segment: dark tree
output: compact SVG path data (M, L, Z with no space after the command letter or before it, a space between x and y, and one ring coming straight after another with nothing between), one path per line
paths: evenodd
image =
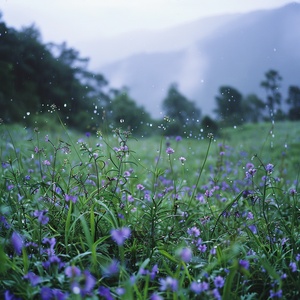
M244 114L244 118L245 122L250 122L255 123L261 121L263 118L263 112L265 108L265 104L258 96L254 94L249 94L251 95L246 96L242 103Z
M180 93L176 84L172 84L169 89L166 97L163 101L162 108L166 116L170 119L171 123L167 130L166 134L173 135L180 134L184 134L192 131L199 122L201 116L201 112L199 108L197 108L194 102L187 99L184 95Z
M97 126L100 118L94 118L94 113L99 114L106 110L109 103L109 97L105 90L107 82L101 74L95 74L87 70L88 58L82 58L77 50L67 47L66 42L59 45L51 43L46 45L42 43L41 35L34 25L24 28L19 31L7 27L0 17L0 118L7 122L24 122L24 115L37 116L42 115L50 110L50 107L57 107L57 112L64 122L81 130L91 126Z
M280 91L280 83L282 80L282 78L277 71L273 70L269 70L269 71L265 73L265 78L266 79L261 82L261 86L265 89L266 93L266 103L265 103L269 111L270 118L272 121L277 112L276 107L280 108L281 103L281 99L282 97Z
M145 110L143 107L137 105L135 101L131 97L130 99L129 93L127 88L125 88L120 91L114 91L115 96L111 103L111 109L110 114L108 119L112 121L112 126L132 131L136 135L147 135L149 132L149 123L151 123L151 118L149 114Z
M215 98L217 103L217 107L214 112L216 112L221 125L226 126L241 125L244 121L244 112L242 102L243 98L241 93L236 89L229 86L221 86L219 90L219 95Z
M288 93L288 97L286 101L289 106L290 106L288 115L289 119L293 121L296 120L300 120L300 87L296 86L290 86L289 89Z

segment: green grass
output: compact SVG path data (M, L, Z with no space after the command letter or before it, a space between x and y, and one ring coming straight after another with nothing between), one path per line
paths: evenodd
M1 180L0 185L0 294L9 299L130 299L220 299L266 299L272 298L295 299L299 298L299 198L298 193L300 128L299 123L252 124L239 127L222 129L218 136L207 138L196 133L197 138L154 137L133 139L127 132L119 130L107 135L107 128L89 136L68 130L59 123L38 121L37 128L25 128L18 125L0 125Z

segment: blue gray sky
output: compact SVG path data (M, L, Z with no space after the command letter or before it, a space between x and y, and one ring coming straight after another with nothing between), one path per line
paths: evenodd
M51 42L60 43L66 40L69 46L84 51L83 56L89 56L90 54L87 47L83 47L84 43L96 39L101 39L114 38L127 32L142 30L157 30L170 27L198 19L203 17L231 13L241 13L259 9L266 9L278 7L287 4L293 0L285 0L0 0L0 10L7 25L19 29L23 26L27 26L34 23L41 33L44 42Z

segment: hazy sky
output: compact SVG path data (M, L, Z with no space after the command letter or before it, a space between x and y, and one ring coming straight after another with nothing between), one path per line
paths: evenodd
M67 40L68 46L81 50L84 42L92 39L109 37L134 30L149 29L157 29L169 27L197 19L202 17L228 13L245 12L260 9L278 7L293 1L285 0L0 0L0 10L3 14L3 18L7 25L19 29L23 26L27 26L33 23L38 27L42 35L43 42L51 42L60 43ZM84 55L89 55L89 53L84 53ZM293 2L299 2L299 0Z

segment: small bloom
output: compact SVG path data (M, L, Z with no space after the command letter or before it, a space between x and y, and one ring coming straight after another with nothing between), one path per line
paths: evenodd
M269 163L269 165L268 163L265 167L265 169L269 175L270 174L273 172L274 165Z
M173 291L173 292L177 291L178 285L178 284L177 280L169 276L164 279L160 279L160 286L161 284L160 290L164 291L169 290Z
M270 298L281 298L282 296L282 290L279 290L275 292L276 291L270 290Z
M256 225L252 224L253 225L249 225L248 227L252 232L253 234L257 234L257 229Z
M114 299L111 294L110 291L110 289L106 287L102 286L100 286L98 290L98 294L103 297L104 297L105 300L114 300Z
M72 201L74 203L76 203L78 199L78 197L73 195L70 195L66 194L65 197L65 199L67 202Z
M11 239L11 243L16 253L19 255L21 254L24 243L22 238L18 233L14 232L13 233Z
M247 270L249 269L249 261L245 260L240 260L239 263L240 267L241 267Z
M114 259L113 259L111 263L105 267L103 267L103 275L107 277L110 277L118 273L120 268L120 265L118 261Z
M111 230L111 236L114 241L120 246L124 244L125 240L129 238L131 233L131 232L130 228L126 227L122 227L124 228L116 229Z
M187 232L190 236L198 237L200 234L200 230L198 228L194 226L194 227L188 229Z
M200 293L208 290L209 286L210 285L206 282L192 282L190 287L191 291L192 291L197 294L201 294Z
M185 157L180 157L179 159L182 164L185 164L183 163L187 160L186 159Z
M146 188L141 184L137 184L136 188L139 190L143 190Z
M41 298L43 300L51 300L53 296L53 292L51 288L45 286L43 287L42 287L40 292Z
M182 248L177 251L177 253L181 260L185 262L189 262L191 260L192 256L192 254L193 254L191 249L189 248Z
M33 216L37 217L39 222L43 225L46 225L49 221L49 217L47 216L46 215L48 211L49 210L45 210L41 211L35 210L33 214Z
M26 279L28 279L32 286L35 286L41 282L41 278L39 276L32 272L27 273L23 278Z
M290 268L292 272L296 272L297 270L297 266L295 262L291 262L289 265Z
M44 160L43 163L44 165L49 166L50 165L50 161L48 160Z
M215 277L214 282L215 287L218 288L222 288L224 285L224 278L220 276L216 276L218 277Z
M173 148L169 147L166 149L166 153L169 154L169 155L174 153L175 151Z
M81 271L78 267L74 266L69 266L65 268L65 274L68 278L72 278L77 277L81 275Z
M158 293L154 293L150 296L150 300L163 300L163 297L157 294Z

